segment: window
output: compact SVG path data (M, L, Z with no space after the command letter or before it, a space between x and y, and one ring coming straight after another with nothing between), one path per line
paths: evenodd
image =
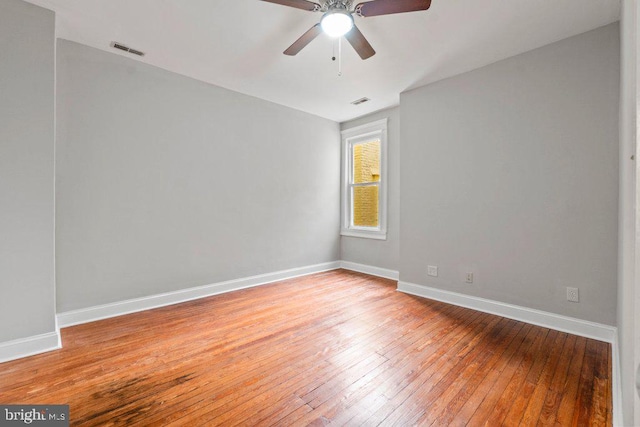
M386 199L387 189L386 162L387 118L369 124L346 130L342 132L343 177L342 196L342 225L341 234L346 236L361 237L386 240Z

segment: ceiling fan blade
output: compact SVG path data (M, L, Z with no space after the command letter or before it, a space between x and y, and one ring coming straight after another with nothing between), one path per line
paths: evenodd
M363 60L368 59L376 53L370 44L356 26L352 26L354 27L344 36L347 40L352 46Z
M376 0L368 2L360 3L355 7L355 12L362 17L367 17L416 11L427 10L430 6L432 0Z
M322 33L322 29L319 23L312 27L306 32L288 48L284 52L285 55L294 56L298 53L320 34Z
M315 11L320 9L320 5L316 3L310 1L304 0L261 0L264 1L282 5L296 8L309 11Z

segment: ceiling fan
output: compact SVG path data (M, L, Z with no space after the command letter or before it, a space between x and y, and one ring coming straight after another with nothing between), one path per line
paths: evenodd
M326 0L321 4L306 0L261 0L313 12L322 12L323 16L318 24L314 25L289 47L283 53L287 55L294 56L319 35L324 32L331 37L345 37L363 60L375 55L375 51L354 23L353 14L363 18L375 16L425 10L430 7L431 0L376 0L359 3L352 8L353 0Z

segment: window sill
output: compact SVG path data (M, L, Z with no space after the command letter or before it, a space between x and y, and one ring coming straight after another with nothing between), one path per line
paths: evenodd
M387 236L386 232L373 231L355 230L342 230L340 234L343 236L350 237L365 238L377 240L386 240Z

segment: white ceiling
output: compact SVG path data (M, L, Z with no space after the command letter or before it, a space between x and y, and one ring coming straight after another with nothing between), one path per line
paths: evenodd
M28 0L57 12L57 36L119 54L200 80L340 122L398 104L401 92L479 67L616 21L620 14L620 0L434 0L428 11L356 19L356 24L378 53L368 60L362 61L348 43L344 42L342 76L337 75L337 63L331 61L335 42L323 34L293 58L281 53L302 34L319 20L322 15L257 0ZM142 59L110 48L113 40L147 53ZM372 101L354 107L349 102L366 96Z

